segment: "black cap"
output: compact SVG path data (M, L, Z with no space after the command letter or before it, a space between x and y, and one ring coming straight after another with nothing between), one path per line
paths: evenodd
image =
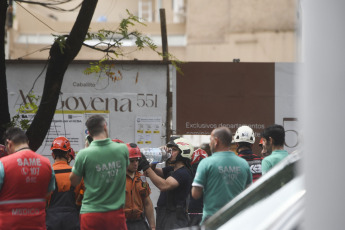
M175 138L174 140L170 140L166 145L168 147L174 147L172 146L178 147L178 146L175 142ZM177 138L176 137L176 139L177 139Z

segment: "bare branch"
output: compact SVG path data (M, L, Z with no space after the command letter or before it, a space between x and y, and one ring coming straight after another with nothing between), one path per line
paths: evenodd
M76 10L81 7L82 3L82 2L78 4L78 5L73 8L69 9L66 9L59 7L58 6L63 4L72 2L74 0L63 0L46 2L38 1L20 0L15 0L15 2L19 3L27 3L35 5L39 5L47 8L53 10L63 12L72 12Z

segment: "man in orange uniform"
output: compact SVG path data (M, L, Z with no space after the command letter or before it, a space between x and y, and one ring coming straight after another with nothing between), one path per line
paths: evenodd
M82 179L81 186L78 196L76 198L76 203L78 210L79 213L80 211L85 188L84 182ZM72 147L71 149L68 153L68 165L70 165L70 162L75 159L75 153Z
M56 178L56 187L53 193L49 196L47 201L46 220L47 230L57 230L61 229L68 230L76 230L80 228L79 219L79 211L76 202L81 190L83 189L83 183L79 184L75 189L71 184L69 178L72 167L68 165L72 159L73 155L70 154L72 150L70 142L67 138L61 136L56 138L53 142L51 148L53 157L55 162L53 166Z
M55 177L49 159L40 155L29 149L27 135L19 128L13 127L6 130L4 137L6 148L9 155L0 159L0 229L9 229L13 230L22 229L46 230L45 217L45 199L46 195L55 189Z
M135 143L129 143L127 145L129 153L129 157L130 163L127 169L126 178L126 197L125 210L126 222L128 230L155 229L155 221L152 202L149 196L151 192L149 185L146 181L146 177L137 171L138 169L139 160L141 156L140 150ZM149 228L146 221L145 222L144 213L150 226Z

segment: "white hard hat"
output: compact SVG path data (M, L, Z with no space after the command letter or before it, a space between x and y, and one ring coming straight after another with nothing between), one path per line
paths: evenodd
M171 141L167 144L167 147L171 147L174 146L181 150L181 156L185 158L191 159L192 155L194 151L194 147L193 146L187 139L183 138L178 138Z
M234 137L234 140L236 143L241 142L246 142L254 145L255 139L254 131L248 126L242 126L237 129L237 130Z

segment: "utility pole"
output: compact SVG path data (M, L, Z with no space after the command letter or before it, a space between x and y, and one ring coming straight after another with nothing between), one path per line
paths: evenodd
M167 102L166 113L167 111L166 120L166 143L168 143L170 139L171 133L171 126L170 126L172 118L172 94L170 91L169 61L168 50L167 30L166 23L165 9L160 9L160 19L161 31L162 45L163 57L163 61L167 63L167 90L166 94L167 98Z

